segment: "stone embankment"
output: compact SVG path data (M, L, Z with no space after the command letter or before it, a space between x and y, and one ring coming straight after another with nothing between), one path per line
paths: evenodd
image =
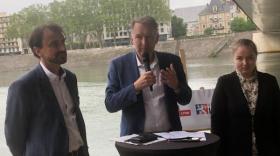
M185 50L186 58L186 59L207 57L211 55L211 53L215 52L217 45L218 45L225 40L228 39L228 41L227 46L226 46L220 51L220 55L226 55L230 53L232 48L233 43L242 38L252 39L252 33L254 32L245 32L243 33L235 33L227 35L215 36L202 38L190 39L185 39L180 41L180 48ZM162 42L157 45L157 49L161 50L162 51L168 51L172 52L176 51L176 41L165 41L167 42Z
M219 53L219 55L228 55L231 51L231 47L233 43L237 40L241 38L247 38L252 39L252 32L247 32L245 33L239 33L227 35L219 36L214 36L205 38L189 39L180 40L180 49L184 49L186 54L186 59L191 59L207 57L214 51L218 44L225 40L225 38L229 38L227 45ZM123 47L119 47L98 49L98 48L94 49L78 50L68 50L68 61L65 66L69 68L74 67L78 67L89 66L93 65L97 63L107 63L113 58L126 53L132 50L132 46L127 46ZM34 65L38 63L38 59L34 58L33 54L25 54L23 55L18 55L0 56L0 72L6 72L14 70L27 70L31 69ZM178 48L176 41L164 41L166 42L161 42L157 44L156 49L159 51L171 52L174 53Z

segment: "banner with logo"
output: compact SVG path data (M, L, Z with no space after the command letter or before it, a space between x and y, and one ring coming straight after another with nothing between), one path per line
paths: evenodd
M189 104L185 106L183 106L179 105L179 112L183 130L195 130L210 129L210 104L211 102L214 89L204 89L203 87L199 90L193 90L192 93L192 98Z

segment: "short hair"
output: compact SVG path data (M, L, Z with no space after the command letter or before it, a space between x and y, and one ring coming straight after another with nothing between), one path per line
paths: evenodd
M233 49L233 53L235 53L235 52L239 47L243 46L248 48L252 50L255 55L257 56L258 53L257 48L255 44L252 40L248 39L240 39L234 44Z
M151 28L155 31L157 32L158 30L158 24L154 18L150 16L142 16L144 17L139 17L134 19L131 24L131 29L133 29L135 24L138 23L142 24Z
M49 23L51 24L47 24L41 25L35 28L31 34L29 40L29 46L31 49L33 53L33 55L37 57L38 58L40 57L34 52L33 48L35 47L42 48L44 31L47 29L55 33L60 34L64 34L62 27L54 23Z

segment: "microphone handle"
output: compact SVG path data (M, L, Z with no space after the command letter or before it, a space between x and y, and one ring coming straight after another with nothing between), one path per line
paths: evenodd
M150 66L148 65L146 65L146 71L151 71ZM150 86L150 91L153 91L153 85Z
M150 91L153 91L153 86L151 84L150 89Z
M143 58L143 60L146 73L147 71L151 71L151 70L149 62L149 58L148 53L143 53L145 54ZM153 88L151 84L150 89L150 91L153 91Z

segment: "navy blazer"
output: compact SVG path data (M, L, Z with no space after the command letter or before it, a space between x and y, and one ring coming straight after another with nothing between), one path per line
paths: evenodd
M109 68L108 77L108 84L106 90L106 94L105 103L106 107L109 112L114 112L122 110L121 125L121 136L136 133L141 133L144 131L145 111L143 101L142 93L137 95L134 86L134 82L140 77L139 71L137 66L136 53L132 52L125 55L119 57L112 60ZM182 64L179 57L175 55L166 53L155 52L158 59L160 69L164 69L170 66L171 62L173 64L176 71L179 84L180 88L180 92L178 95L170 88L166 84L164 87L166 105L171 126L172 130L181 130L182 128L181 123L179 117L178 107L177 102L183 105L188 104L191 98L191 90L186 81L186 79Z
M69 149L69 145L68 134L63 115L51 85L47 76L40 65L36 65L38 66L22 77L11 84L8 91L5 127L5 135L7 143L11 151L14 156L67 156ZM84 145L82 150L85 156L89 156L88 152L85 126L79 105L79 100L76 75L65 69L66 73L65 81L73 101L74 105L78 127L85 145Z
M217 134L221 139L221 143L218 156L252 156L252 124L255 131L256 141L256 146L260 156L280 156L280 128L279 130L280 114L279 108L280 106L280 91L275 77L266 73L257 72L258 82L258 95L255 113L254 117L251 117L250 110L246 99L243 93L239 79L235 71L233 73L225 75L219 78L212 98L211 123L212 133Z

